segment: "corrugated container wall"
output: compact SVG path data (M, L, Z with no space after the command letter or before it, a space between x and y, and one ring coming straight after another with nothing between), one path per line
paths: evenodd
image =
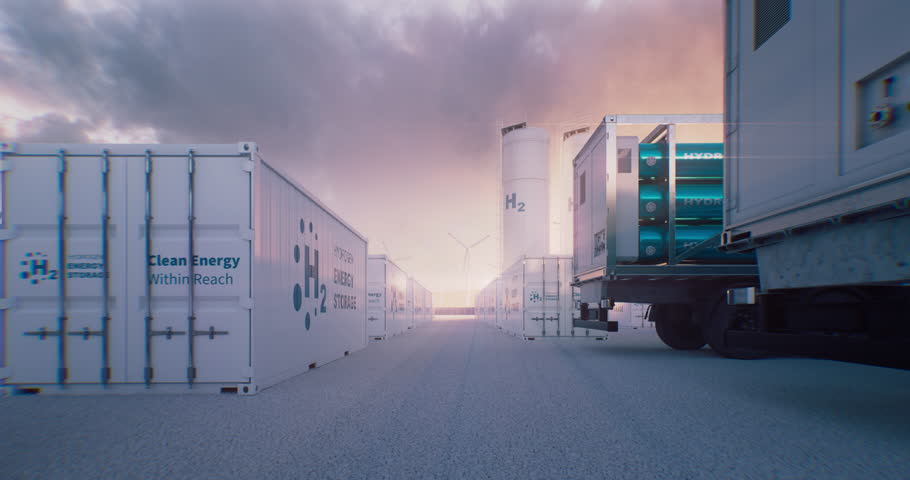
M53 393L123 391L148 392L184 390L253 392L366 346L366 240L314 197L263 160L254 142L227 145L6 145L3 154L4 229L3 308L6 384Z
M367 294L369 298L367 321L367 334L369 338L374 339L386 338L403 333L408 329L408 315L406 309L406 297L408 286L408 275L385 255L369 255L367 273Z
M416 296L417 294L413 279L409 277L407 281L405 307L405 319L406 329L413 329L416 325L417 305Z
M499 279L495 279L486 286L478 293L477 300L475 304L475 308L477 319L493 326L498 326L497 315L498 314L497 303L498 299L497 292L500 283Z
M417 281L412 279L415 293L415 325L419 325L430 321L432 316L431 307L431 293Z
M546 130L538 128L520 128L506 133L503 138L502 151L502 187L504 195L503 212L503 265L511 265L523 256L539 257L549 254L550 211L548 190L549 156L549 135Z

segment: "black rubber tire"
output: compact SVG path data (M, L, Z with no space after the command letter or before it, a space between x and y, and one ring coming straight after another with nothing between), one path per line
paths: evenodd
M714 352L721 356L734 359L749 360L763 358L768 355L764 352L732 347L727 345L725 340L726 332L738 322L737 309L743 311L754 306L743 307L726 304L726 295L724 294L713 305L703 327L703 336Z
M652 305L650 315L654 322L658 337L668 346L677 350L698 350L706 344L701 328L693 320L692 310L688 305L680 304L661 304Z

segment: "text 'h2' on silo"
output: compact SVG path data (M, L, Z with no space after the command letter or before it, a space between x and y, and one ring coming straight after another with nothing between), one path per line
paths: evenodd
M538 257L549 254L549 203L548 199L549 147L549 135L546 130L538 128L530 128L523 123L503 129L502 155L503 227L503 267L509 267L523 256Z

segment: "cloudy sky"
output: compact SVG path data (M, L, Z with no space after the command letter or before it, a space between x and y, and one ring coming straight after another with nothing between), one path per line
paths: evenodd
M451 232L468 243L492 235L471 253L474 288L493 278L498 260L498 198L499 126L522 121L551 130L554 149L563 131L594 123L606 113L705 113L722 111L722 0L201 0L0 0L0 138L22 142L99 142L230 143L245 139L259 142L264 158L281 166L370 239L370 253L388 253L437 295L437 305L457 305L464 302L463 250L447 235Z

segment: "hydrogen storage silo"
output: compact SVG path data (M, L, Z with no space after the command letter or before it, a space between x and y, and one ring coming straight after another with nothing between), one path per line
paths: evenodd
M249 394L366 346L366 239L305 190L260 157L255 142L223 145L154 145L4 144L0 150L5 221L0 236L4 252L2 306L5 385L14 390L47 393L199 391Z
M367 335L370 339L379 340L404 333L408 328L408 315L406 307L407 302L408 278L406 273L385 255L369 255L367 265L367 293L368 297L367 312Z
M549 135L546 130L538 128L530 128L522 124L503 129L502 157L503 225L503 266L511 265L523 256L540 257L549 254L549 192L548 177Z
M558 210L559 244L552 253L560 255L572 255L573 235L573 175L574 171L573 164L574 159L584 146L592 132L591 127L583 127L563 133L563 141L558 169L559 175L558 184L559 199L557 206Z

